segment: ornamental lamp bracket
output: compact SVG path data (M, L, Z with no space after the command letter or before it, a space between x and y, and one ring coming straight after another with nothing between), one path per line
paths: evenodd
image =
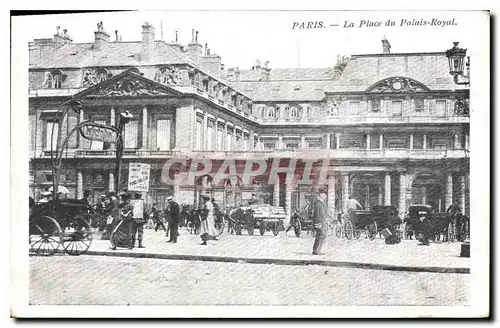
M464 65L467 49L459 48L459 42L453 42L454 47L445 51L445 55L448 59L449 65L449 72L454 78L454 82L459 85L468 85L470 84L468 71L464 75ZM466 65L468 70L470 64L468 56ZM459 81L459 75L465 79L464 81Z

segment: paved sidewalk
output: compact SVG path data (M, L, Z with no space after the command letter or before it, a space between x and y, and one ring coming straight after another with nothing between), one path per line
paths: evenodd
M463 273L470 273L470 258L460 258L460 243L433 243L429 246L419 246L415 240L403 240L400 244L392 245L386 245L383 239L378 238L372 241L362 238L358 240L351 240L339 239L333 236L329 236L323 250L326 255L316 256L311 254L313 239L310 235L304 234L298 239L291 230L288 234L281 232L277 237L268 232L261 237L256 229L254 235L250 236L245 232L240 236L224 234L220 236L218 241L210 241L207 246L200 246L200 237L196 235L190 235L186 230L181 229L177 244L166 243L165 232L145 229L144 249L135 248L131 250L124 249L110 250L110 241L101 239L97 234L87 254L94 255L140 257L166 259L256 263L290 265L319 265L420 272Z

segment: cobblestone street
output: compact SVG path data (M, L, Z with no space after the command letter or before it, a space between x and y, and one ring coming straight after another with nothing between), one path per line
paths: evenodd
M416 273L344 268L332 268L313 265L307 266L290 266L190 261L179 261L91 256L70 257L57 255L50 257L30 257L30 304L47 305L321 305L469 305L469 274Z

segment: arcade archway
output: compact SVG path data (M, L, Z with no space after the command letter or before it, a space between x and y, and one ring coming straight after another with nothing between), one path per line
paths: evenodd
M412 204L418 204L431 205L434 210L438 212L443 211L445 206L443 196L443 190L441 180L439 176L433 173L421 173L417 175L413 181L411 186L412 190Z

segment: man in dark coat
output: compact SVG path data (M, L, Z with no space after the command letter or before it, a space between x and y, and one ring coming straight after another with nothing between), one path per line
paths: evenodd
M313 219L314 227L316 230L316 236L314 242L313 250L312 255L324 255L321 250L326 240L327 232L327 223L328 209L326 205L326 201L327 193L325 189L319 189L316 197L312 204L313 210Z
M169 230L170 240L169 238L168 242L177 243L178 231L178 227L180 219L180 211L179 206L175 200L173 196L168 196L167 200L169 207L169 218L170 216Z

